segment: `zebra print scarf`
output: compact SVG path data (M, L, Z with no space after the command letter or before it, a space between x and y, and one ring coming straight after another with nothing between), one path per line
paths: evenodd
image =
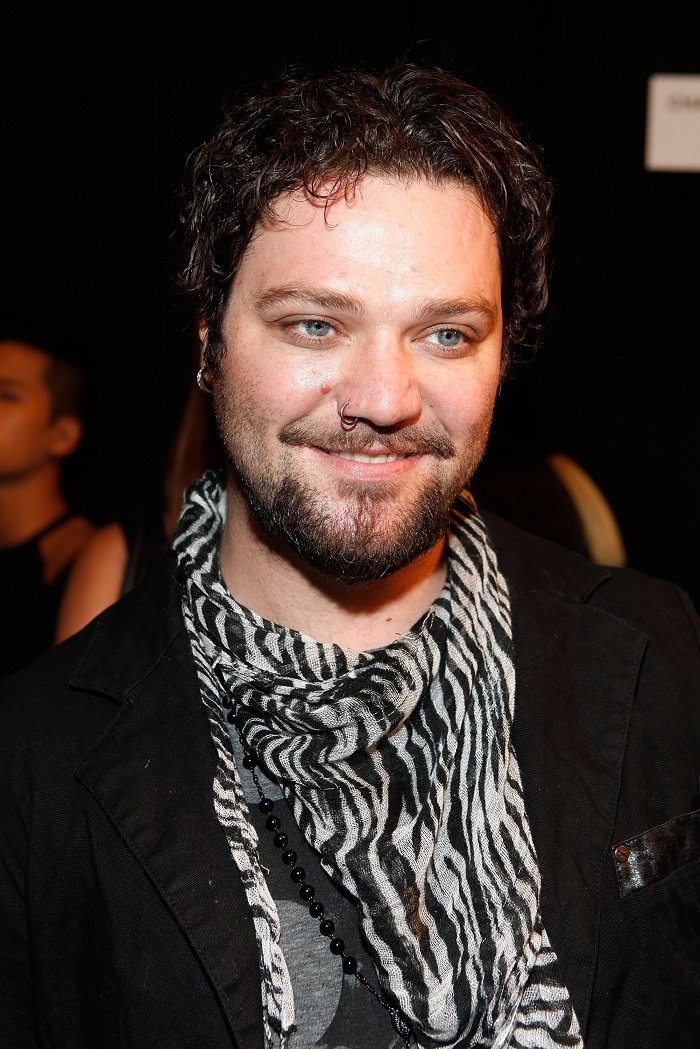
M225 716L232 707L243 714L240 727L268 774L280 782L299 826L327 872L356 899L362 931L384 993L408 1017L421 1044L447 1047L582 1047L577 1020L540 916L540 876L526 814L518 765L510 740L515 695L508 592L481 519L467 500L455 504L450 535L448 576L442 594L411 631L381 651L355 653L270 623L233 601L219 572L218 547L225 516L225 491L222 479L211 471L189 488L173 545L178 559L185 619L219 760L214 787L214 805L244 883L258 941L267 1045L286 1044L295 1019L291 983L280 944L279 918L257 856L257 844L232 754Z

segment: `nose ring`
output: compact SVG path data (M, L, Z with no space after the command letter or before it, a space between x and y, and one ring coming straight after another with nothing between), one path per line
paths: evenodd
M359 418L345 414L345 409L350 402L348 398L338 409L338 412L340 419L342 429L346 431L352 430L357 424Z

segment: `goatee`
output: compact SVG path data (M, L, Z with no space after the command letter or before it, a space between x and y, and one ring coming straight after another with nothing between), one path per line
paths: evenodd
M286 477L275 491L251 487L245 478L234 468L241 489L256 526L282 542L303 559L328 576L350 583L359 583L386 577L405 567L437 543L446 533L449 523L451 507L462 486L446 495L437 481L426 487L416 509L388 536L382 525L386 517L386 506L398 493L391 484L383 486L380 493L375 486L341 486L340 495L346 487L351 505L339 519L338 511L331 511L296 478Z

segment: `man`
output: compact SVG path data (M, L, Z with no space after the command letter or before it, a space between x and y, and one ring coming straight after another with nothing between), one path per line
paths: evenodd
M495 399L510 356L534 331L545 305L550 188L536 152L492 99L448 72L403 64L379 76L345 70L312 79L298 73L230 107L220 128L190 159L184 200L182 288L194 305L203 347L198 383L211 394L229 460L226 481L209 472L188 492L169 559L96 621L4 688L3 832L2 1045L178 1047L357 1046L692 1046L698 1029L698 622L690 602L675 586L623 569L609 569L478 511L466 490L487 442Z
M0 607L0 676L9 674L52 645L59 601L70 567L94 529L90 521L70 506L65 483L64 464L77 450L83 438L84 371L60 340L32 331L22 322L8 321L0 327L0 574L3 578Z

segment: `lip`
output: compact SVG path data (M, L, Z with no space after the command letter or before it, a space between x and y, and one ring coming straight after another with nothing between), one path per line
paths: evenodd
M413 470L423 457L422 453L408 452L389 452L383 448L358 451L355 458L352 452L312 447L315 458L328 465L343 475L365 481L384 481L393 479Z

